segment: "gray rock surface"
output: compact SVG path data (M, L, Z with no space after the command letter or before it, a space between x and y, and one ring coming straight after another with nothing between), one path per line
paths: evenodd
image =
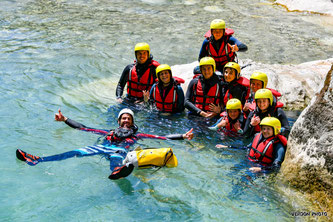
M333 16L333 4L332 0L316 0L315 2L312 0L276 0L276 3L286 6L289 11L306 11L320 13L329 15Z
M332 77L333 63L330 70L326 75L322 89L317 94L311 101L310 105L303 111L293 126L288 141L288 148L286 158L282 166L281 173L281 178L293 187L305 193L309 200L313 202L315 207L319 210L333 212L333 127L333 81Z
M241 70L241 75L249 78L254 71L258 71L265 72L268 76L268 83L267 87L278 90L283 95L279 100L284 103L286 108L289 109L300 110L305 108L309 103L311 99L320 88L327 73L333 61L333 57L332 59L315 61L294 65L268 64L257 63L251 60L243 60L238 63L242 66L247 66ZM189 64L177 65L171 67L174 75L182 78L186 81L182 86L185 93L186 93L188 83L189 83L193 76L193 68L198 65L198 62L194 62Z

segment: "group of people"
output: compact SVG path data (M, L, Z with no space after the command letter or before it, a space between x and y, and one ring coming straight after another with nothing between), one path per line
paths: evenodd
M267 88L268 79L266 74L262 72L254 72L249 79L241 76L241 68L237 61L236 51L246 51L248 47L231 35L235 32L227 27L222 19L216 19L211 22L210 29L206 34L199 55L199 67L194 68L194 76L190 82L185 97L181 85L185 80L172 75L171 67L166 64L160 64L153 59L149 45L145 43L139 43L135 45L134 51L136 59L133 64L126 66L122 73L116 89L117 102L121 103L125 100L129 103L141 104L145 106L155 107L159 111L165 113L182 113L186 107L190 114L207 118L214 118L218 121L209 130L227 130L243 136L254 138L248 149L249 160L255 164L250 170L258 172L264 169L278 169L284 159L290 126L287 118L282 108L283 104L277 100L282 95L275 90ZM63 116L60 110L55 117L55 121L62 121L73 128L99 134L105 136L105 143L101 145L90 146L61 154L47 157L34 156L19 149L16 152L17 158L26 162L31 165L35 165L40 162L60 160L76 156L82 156L104 154L110 159L110 168L112 172L109 179L117 179L129 175L135 166L141 165L128 160L128 149L138 138L172 139L193 139L193 129L183 134L160 136L138 133L138 128L134 123L134 112L129 109L124 109L119 112L118 121L119 127L114 130L100 130L89 127ZM169 161L175 162L175 155L157 154L159 152L150 152L155 162L159 157L160 164L150 164L154 166L168 166ZM125 98L121 97L127 84L127 94ZM219 148L225 146L217 144Z

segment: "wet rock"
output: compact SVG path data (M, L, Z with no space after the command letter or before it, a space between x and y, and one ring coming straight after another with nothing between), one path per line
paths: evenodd
M287 109L302 110L308 105L311 99L315 96L315 92L319 91L321 85L330 67L333 62L333 58L326 60L315 61L294 65L268 64L259 63L248 59L246 60L241 60L239 63L243 68L241 72L242 76L249 78L254 71L258 71L265 72L268 76L268 83L267 87L278 90L283 95L279 100L284 103ZM183 78L186 82L182 86L185 93L187 89L188 84L193 77L193 70L198 64L198 62L194 62L190 64L178 65L172 66L173 75Z
M281 169L280 178L290 185L303 193L312 202L315 209L332 213L333 211L333 78L332 80L333 62L331 68L325 77L323 87L311 101L310 105L303 111L295 123L289 136L287 154Z
M333 16L333 13L332 0L316 0L315 5L313 0L276 0L276 4L277 3L284 6L290 11L304 11L316 13L325 14Z

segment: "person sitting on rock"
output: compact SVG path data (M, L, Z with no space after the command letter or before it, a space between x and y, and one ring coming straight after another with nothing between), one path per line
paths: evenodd
M286 137L288 137L290 130L290 125L287 117L284 112L282 108L284 103L277 102L275 97L273 95L271 90L267 89L259 89L255 94L255 98L256 106L255 110L250 113L247 118L244 129L244 135L247 137L251 137L260 132L260 123L263 118L268 117L274 117L278 118L282 125L282 130L281 134Z
M211 118L220 114L221 111L222 101L221 97L222 93L222 83L219 78L215 73L216 68L214 59L210 57L205 57L201 59L199 64L202 75L200 75L194 79L189 83L185 98L185 106L190 112L192 114L208 118Z
M268 78L266 74L266 73L256 71L255 73L254 71L250 78L250 94L248 99L247 99L243 108L243 110L246 115L246 116L250 113L248 112L254 111L255 107L256 107L255 102L254 96L258 89L266 88L268 82ZM277 98L281 96L281 94L277 91L273 89L268 88L266 89L270 89L272 92L274 97Z
M184 93L180 85L180 84L186 82L182 79L177 77L172 77L172 72L170 66L166 64L163 64L158 66L156 70L158 82L153 85L150 91L144 91L144 97L145 103L149 103L150 105L154 105L159 111L167 113L178 113L184 111Z
M260 133L255 136L253 140L252 144L248 152L248 159L252 162L258 164L258 166L251 167L250 170L253 172L259 172L265 170L278 170L284 160L286 150L287 146L287 138L280 134L281 126L279 119L272 117L265 117L260 124L261 129Z
M226 111L221 113L222 118L217 121L217 125L216 123L215 126L209 127L210 130L218 130L224 127L224 129L240 134L242 134L245 123L245 120L244 115L242 111L242 107L241 102L237 99L233 98L235 99L230 99L227 103L226 107Z
M202 58L208 56L213 57L216 63L216 70L222 72L225 64L229 62L235 62L236 52L239 51L247 51L247 46L232 36L234 30L227 28L225 22L221 19L214 19L210 25L210 29L205 35L206 39L204 40L200 51L198 60L200 61Z
M223 92L223 101L225 105L229 99L230 100L232 98L236 98L241 101L242 105L244 105L246 100L248 97L250 92L249 87L249 80L246 78L241 76L240 71L241 73L241 70L240 65L234 62L229 62L224 66L223 79L223 87L224 85Z
M143 102L144 97L143 96L143 90L149 91L154 83L156 82L156 67L160 65L157 61L153 60L153 58L150 52L150 46L146 43L137 43L134 48L136 60L133 64L126 66L122 73L116 89L116 96L119 103L123 102L122 97L125 85L127 84L127 92L126 101L130 102L137 103Z

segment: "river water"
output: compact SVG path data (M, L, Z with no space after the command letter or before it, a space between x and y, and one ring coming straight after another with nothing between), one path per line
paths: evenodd
M137 143L143 147L172 147L179 160L179 167L171 169L162 169L153 174L151 170L137 170L125 180L111 181L106 177L110 174L108 160L97 156L71 159L65 161L44 163L31 167L16 159L15 150L19 148L36 155L51 155L94 144L99 136L74 130L53 120L54 114L60 107L65 115L94 128L113 128L117 126L115 118L121 107L115 104L115 88L123 68L134 60L133 48L136 43L144 41L150 44L152 53L157 61L171 65L191 63L196 60L206 31L212 18L223 18L228 26L235 30L235 36L248 45L249 51L239 54L240 58L249 58L255 61L272 64L298 63L333 57L333 27L322 20L322 15L305 13L287 12L282 6L272 5L272 1L246 0L205 1L193 0L181 1L153 0L131 1L83 0L1 0L0 5L0 126L1 138L0 149L2 153L0 165L1 174L0 221L214 221L294 221L291 213L303 209L302 203L294 203L292 197L283 196L274 188L280 184L272 176L253 175L249 172L244 150L219 150L213 147L222 139L215 133L207 132L206 128L209 123L197 121L186 116L162 116L146 110L136 110L136 122L142 132L161 135L184 132L194 127L196 138L192 141L168 141L146 140ZM291 122L297 118L299 112L288 112Z

